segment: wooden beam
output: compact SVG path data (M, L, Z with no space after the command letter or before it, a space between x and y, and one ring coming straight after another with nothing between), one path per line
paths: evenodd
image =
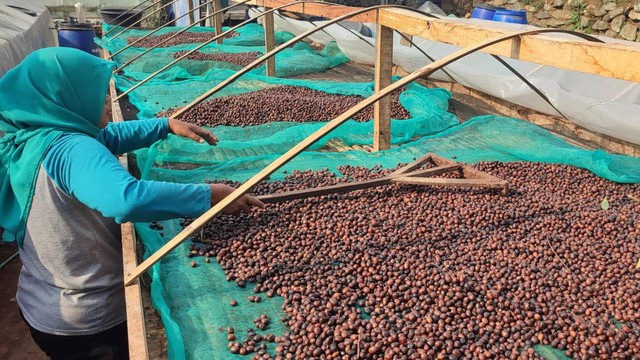
M332 19L363 8L359 7L353 7L334 4L305 3L287 7L286 10L288 12L319 16ZM262 7L272 8L290 3L292 0L253 0L247 3L250 4ZM357 15L350 19L350 21L374 23L376 22L376 16L375 11L369 12Z
M265 48L265 53L269 53L271 51L275 48L275 39L274 20L274 16L273 12L268 12L264 17ZM275 56L266 60L266 76L276 77L276 69ZM267 7L265 10L269 10Z
M213 10L215 14L214 16L213 14L213 25L215 29L215 36L219 36L222 32L222 25L223 21L222 16L222 12L216 13L217 12L222 9L221 0L214 0L213 3ZM223 42L223 37L219 37L216 41L217 44L222 44Z
M206 18L205 22L205 26L209 27L213 27L213 20L210 16L214 11L213 12L213 7L212 3L211 3L206 6L206 10L205 17Z
M193 0L187 0L187 10L189 13L188 20L189 18L189 24L193 24L194 22L194 17L193 12L191 12L193 9Z
M637 65L640 58L640 45L631 43L627 44L601 43L590 42L565 35L561 36L549 35L537 35L518 38L488 47L482 51L488 53L565 69L600 75L629 81L640 82L640 71L637 71ZM456 45L464 48L485 40L514 32L496 28L490 28L452 19L427 19L423 16L406 10L394 9L381 9L379 17L379 23L409 34L440 42Z
M391 84L392 71L393 65L393 29L377 24L376 50L375 73L375 83L374 88L376 93ZM391 120L391 96L387 96L374 104L374 126L373 151L386 150L390 148Z
M125 286L125 292L129 351L129 359L149 359L143 309L140 279L136 279L133 283ZM136 240L134 227L132 223L126 223L121 226L122 235L123 257L123 262L124 272L132 271L137 266L136 251Z
M595 43L565 35L560 36L544 34L519 38L489 47L481 51L563 69L588 73L640 83L640 71L637 71L637 65L640 58L640 44L628 42L624 44L616 43ZM482 26L469 23L461 19L444 18L440 19L428 18L417 13L402 9L380 9L377 23L407 34L462 47L467 47L488 39L516 32L497 27L491 27L491 22L485 22ZM287 9L290 11L329 18L334 18L359 9L354 7L336 6L321 4L300 4ZM284 4L286 0L253 0L248 3L270 7ZM351 21L376 22L375 11L355 16Z

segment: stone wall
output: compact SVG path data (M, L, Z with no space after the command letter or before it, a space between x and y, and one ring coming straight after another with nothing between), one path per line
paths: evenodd
M590 34L604 35L609 37L640 42L640 0L489 0L489 3L512 10L526 10L529 24L541 27L567 29ZM461 17L469 17L474 5L473 0L444 0L442 6L445 11Z

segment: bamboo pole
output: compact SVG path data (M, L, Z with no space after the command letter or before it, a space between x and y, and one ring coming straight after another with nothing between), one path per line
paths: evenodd
M317 141L362 110L401 87L422 77L427 76L437 70L457 60L477 51L500 42L518 37L545 33L562 32L555 29L538 29L527 31L518 32L483 41L478 44L459 50L419 69L376 93L329 122L267 166L206 212L195 220L161 248L141 263L132 273L126 274L125 279L125 285L129 284L159 261L167 254L174 249L230 204L237 200L259 183Z

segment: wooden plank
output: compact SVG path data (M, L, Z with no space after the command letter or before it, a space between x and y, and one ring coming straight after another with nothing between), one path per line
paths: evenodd
M352 7L334 4L306 3L302 3L285 8L287 12L299 13L303 14L319 16L331 19L350 13L363 8L359 7ZM271 8L287 4L293 2L290 0L253 0L248 3L258 6ZM375 23L376 21L376 16L375 11L369 12L357 15L349 20L352 21Z
M275 39L274 20L274 16L273 12L267 12L264 17L265 46L265 53L272 51L275 47ZM276 69L275 56L266 60L266 76L276 77ZM267 7L265 10L269 10Z
M375 73L375 82L374 87L376 93L391 84L392 71L393 65L393 29L377 24L376 50ZM374 104L374 126L373 151L386 150L390 148L391 122L391 96L386 96Z
M632 43L595 43L573 38L559 38L546 35L537 35L519 38L489 47L482 51L502 56L509 57L568 70L572 70L635 82L640 82L640 72L636 69L640 56L640 44ZM402 9L380 9L378 18L371 12L359 15L351 19L352 21L375 22L407 34L462 47L467 47L485 40L514 32L497 27L491 27L490 21L478 26L459 19L442 18L442 19L427 18L417 13ZM319 4L292 5L288 10L311 15L334 18L354 11L359 8ZM248 3L262 6L273 7L287 2L283 0L253 0Z
M565 69L600 75L629 81L640 82L640 71L637 71L637 65L640 58L640 45L631 43L627 44L608 44L589 42L585 40L554 37L547 35L537 35L513 39L488 47L482 51L493 54ZM476 25L453 19L431 19L425 20L424 16L406 10L394 9L380 9L379 23L409 34L440 42L466 47L482 41L512 32L507 30Z
M213 3L213 9L214 13L213 18L213 24L215 31L215 36L220 36L216 41L217 44L221 44L223 43L223 39L224 38L219 35L223 33L222 26L223 21L222 16L222 12L218 10L222 10L221 0L214 0Z
M125 296L127 323L129 354L129 359L139 359L144 360L149 359L148 350L146 340L146 329L144 319L144 310L143 306L140 279L137 279L130 284L125 286ZM133 224L129 222L121 225L123 260L123 272L126 274L136 268L137 264L136 238ZM112 102L112 122L120 122L124 121L121 108L119 102ZM109 90L111 98L115 98L118 95L113 77L110 81ZM126 154L117 157L119 161L124 168L128 170L129 168ZM106 59L110 55L106 49L102 49L102 57Z
M149 359L146 338L146 331L144 319L140 279L135 281L125 287L125 292L128 336L129 350L129 359ZM123 264L125 273L132 270L137 266L136 251L136 244L135 231L132 223L126 223L121 226L122 235L123 257Z
M189 24L193 24L194 22L194 16L192 11L193 9L193 0L187 0L187 10L189 14L188 18Z

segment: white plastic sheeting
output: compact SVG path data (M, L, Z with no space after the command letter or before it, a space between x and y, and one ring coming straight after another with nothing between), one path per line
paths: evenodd
M175 18L177 18L185 14L189 11L188 4L188 0L179 0L171 6L174 8ZM190 16L186 16L176 21L176 26L186 26L190 25L189 20ZM194 11L193 14L195 23L200 20L200 11ZM197 8L200 4L200 0L191 0L193 8Z
M22 59L35 50L45 47L56 45L55 39L51 30L52 24L52 20L48 10L43 6L29 0L0 0L0 77L4 75L7 71L16 66ZM36 16L29 15L11 6L22 8L36 13Z
M504 60L514 68L545 94L556 108L571 121L592 131L604 134L636 144L640 144L640 84L594 75L550 67L506 58ZM446 67L445 70L460 84L522 106L551 115L560 115L537 94L489 54L477 52ZM310 40L322 44L335 39L340 49L354 62L373 65L375 61L375 24L365 24L371 28L374 37L367 37L357 34L337 25L332 25L310 36ZM400 44L401 36L396 32L394 36L394 63L408 72L412 72L432 62L417 49ZM413 42L431 57L436 60L460 49L459 47L414 37ZM307 21L275 16L275 30L289 31L297 35L316 27ZM492 22L474 19L450 19L454 21L472 22L476 24L503 28L515 31L536 28L531 26ZM452 81L450 77L442 71L438 71L430 77L445 81ZM600 37L607 42L622 42L629 46L640 46L639 44ZM545 36L577 39L568 34L546 35ZM318 26L326 21L313 21Z

